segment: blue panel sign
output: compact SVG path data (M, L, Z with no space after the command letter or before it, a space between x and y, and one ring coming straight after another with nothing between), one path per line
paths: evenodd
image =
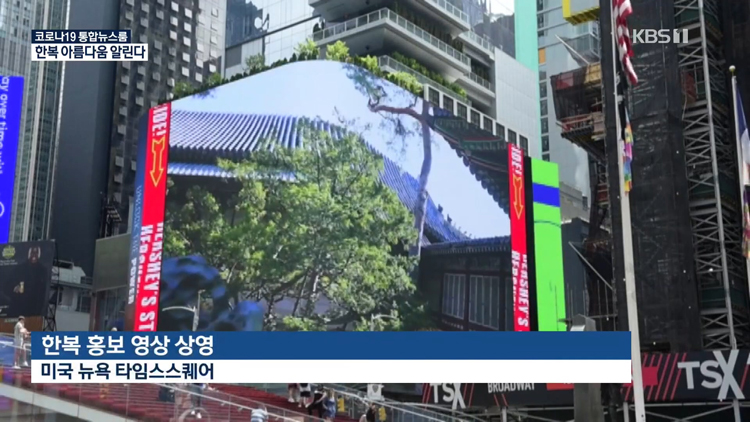
M0 244L9 242L9 238L14 189L17 155L22 111L24 88L24 77L10 76L0 76Z

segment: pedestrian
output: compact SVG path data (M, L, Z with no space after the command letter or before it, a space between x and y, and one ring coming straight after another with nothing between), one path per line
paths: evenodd
M299 389L298 384L294 383L290 384L288 384L288 402L291 403L295 403L299 401Z
M200 411L202 404L202 398L204 391L208 389L208 384L202 383L192 384L189 386L189 390L191 393L191 410L190 415L198 419L202 419L202 415Z
M251 418L250 422L268 422L268 413L265 405L260 404L257 408L251 411Z
M313 415L313 411L317 410L318 417L323 419L324 409L324 401L326 397L326 391L317 387L313 395L313 399L311 403L307 407L308 413L311 417Z
M312 389L310 383L301 383L298 384L300 400L299 403L299 407L306 407L310 402L312 398Z
M22 365L26 367L28 366L25 345L25 339L28 333L25 327L25 319L23 316L19 316L16 324L14 328L14 346L15 350L14 369L20 369Z
M378 418L377 417L377 407L376 403L370 403L370 405L365 415L366 421L367 422L377 422Z
M323 406L324 410L323 415L323 419L328 422L332 422L336 414L336 403L334 393L332 389L326 389L324 393L323 400Z

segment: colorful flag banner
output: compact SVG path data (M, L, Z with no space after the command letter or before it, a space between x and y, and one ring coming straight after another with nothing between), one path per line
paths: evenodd
M625 193L629 193L632 188L632 174L631 165L633 157L633 134L628 112L625 109L624 141L623 161L623 172Z
M750 138L739 89L735 86L736 94L736 101L737 131L738 141L741 151L741 167L739 171L742 185L743 205L743 253L746 258L750 258L750 160Z

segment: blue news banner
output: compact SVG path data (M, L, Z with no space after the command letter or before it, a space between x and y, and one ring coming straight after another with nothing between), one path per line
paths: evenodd
M351 382L406 383L455 382L478 383L628 383L631 379L630 332L200 332L162 332L152 333L118 332L88 333L76 332L36 333L32 334L32 382L37 383L244 383L248 382L285 383L301 379L319 383L347 383Z

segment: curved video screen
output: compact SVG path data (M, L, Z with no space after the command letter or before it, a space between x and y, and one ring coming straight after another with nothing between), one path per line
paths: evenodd
M153 108L142 120L131 255L130 314L134 331L212 330L217 331L275 330L483 329L528 331L531 326L528 250L532 250L525 204L530 185L528 160L521 150L410 92L353 64L330 61L304 61L284 65Z

